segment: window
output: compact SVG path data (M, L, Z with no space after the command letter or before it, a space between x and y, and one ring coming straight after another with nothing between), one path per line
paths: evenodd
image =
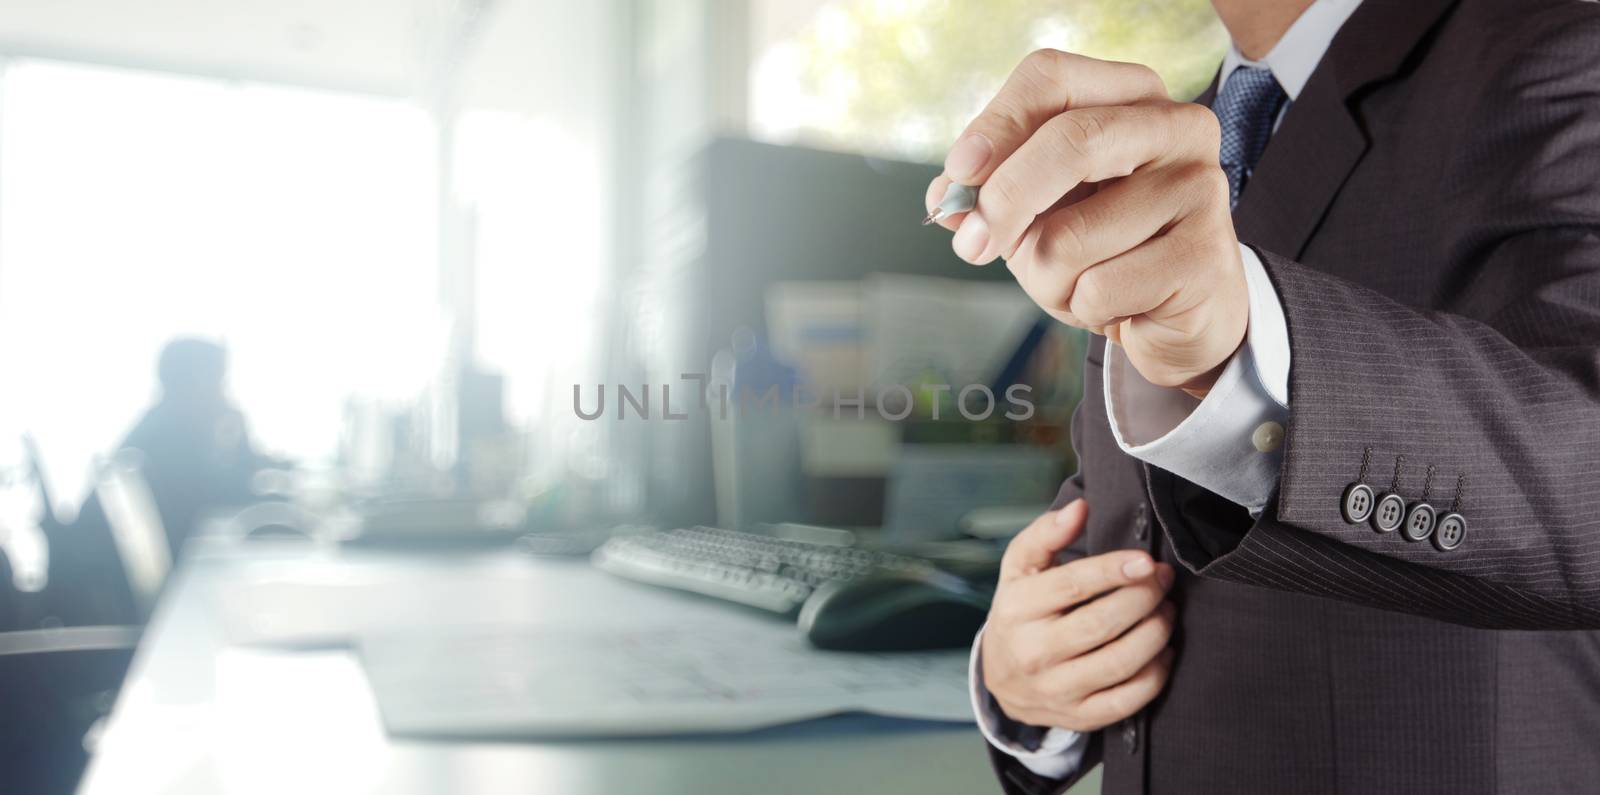
M428 113L397 100L30 60L9 61L0 77L0 392L0 445L8 451L22 431L37 435L61 502L77 503L93 457L110 451L153 396L158 349L174 335L195 334L223 340L229 348L232 390L262 447L304 460L326 459L338 444L342 406L347 397L411 398L439 367L443 345L437 287L435 127Z
M1146 63L1161 73L1174 97L1194 96L1209 82L1227 45L1227 36L1206 0L989 0L985 2L951 2L947 0L835 0L831 1L761 0L752 21L755 61L750 83L750 110L753 133L773 142L803 142L915 160L936 161L1027 52L1046 46L1098 57Z

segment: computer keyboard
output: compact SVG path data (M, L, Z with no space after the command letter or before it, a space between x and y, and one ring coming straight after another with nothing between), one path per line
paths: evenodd
M932 573L937 567L922 559L860 548L802 541L707 527L693 527L611 538L594 553L592 560L598 568L629 579L715 597L788 616L796 616L806 600L818 586L831 581L845 581L881 573Z

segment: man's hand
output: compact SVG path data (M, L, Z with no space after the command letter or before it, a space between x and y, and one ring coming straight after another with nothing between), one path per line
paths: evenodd
M1041 308L1064 323L1102 333L1123 346L1132 364L1150 382L1203 396L1243 340L1248 320L1247 289L1231 216L1228 181L1219 164L1219 128L1215 116L1203 106L1170 101L1158 76L1146 67L1042 50L1027 57L948 153L944 174L930 185L926 204L936 206L951 181L982 186L976 210L946 219L957 255L978 265L1002 256L1023 288Z
M1081 532L1088 514L1085 501L1077 500L1059 511L1043 514L1011 542L1003 558L1000 583L981 640L983 682L1007 716L1022 723L1082 731L1094 731L1134 714L1158 694L1167 680L1173 658L1168 644L1174 621L1174 607L1163 599L1175 576L1169 565L1156 563L1143 551L1124 550L1083 558L1056 567L1054 557Z

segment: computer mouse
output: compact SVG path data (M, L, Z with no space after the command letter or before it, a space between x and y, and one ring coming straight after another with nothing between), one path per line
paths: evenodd
M951 574L934 571L878 574L852 580L830 581L819 586L805 602L798 617L799 629L814 646L824 649L852 651L904 651L968 647L986 618L991 596Z

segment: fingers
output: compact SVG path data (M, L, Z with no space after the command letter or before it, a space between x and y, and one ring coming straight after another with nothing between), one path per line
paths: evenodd
M1123 104L1168 98L1163 83L1153 71L1141 65L1103 61L1049 49L1028 55L982 112L968 126L945 159L945 173L955 181L970 185L982 184L1001 163L1050 118L1070 108Z
M1161 603L1158 608L1146 612L1121 636L1093 651L1076 657L1070 665L1083 692L1093 692L1117 685L1132 677L1167 647L1174 626L1175 610L1170 603Z
M928 213L932 214L943 200L946 192L953 183L948 176L941 174L932 180L925 196L925 206ZM934 222L948 230L955 231L959 226L966 213L956 213Z
M1087 722L1099 725L1109 725L1136 713L1150 703L1161 691L1170 675L1174 653L1169 646L1147 662L1134 674L1126 680L1086 697L1078 707L1078 714Z
M1205 134L1204 126L1217 124L1209 111L1194 105L1165 102L1158 104L1082 108L1067 111L1048 120L984 181L975 210L968 219L982 219L983 235L968 232L975 225L965 222L954 243L956 254L978 265L1015 250L1020 239L1036 218L1076 185L1124 177L1147 165L1186 161L1194 157L1216 159L1211 143L1215 137Z
M973 262L986 262L996 256L1009 256L1031 223L1077 185L1086 182L1100 182L1127 175L1147 164L1189 152L1189 136L1182 135L1188 114L1175 103L1162 103L1117 107L1095 107L1069 110L1048 120L1009 157L1003 161L983 184L976 213L989 225L989 245L982 252L957 249L957 254Z
M1003 621L1025 621L1057 615L1107 592L1148 579L1156 570L1156 565L1148 553L1141 550L1120 550L1075 560L1048 571L1010 583L996 597L993 611ZM1149 612L1147 608L1138 615Z
M1190 190L1160 189L1169 181L1161 170L1109 183L1075 202L1062 205L1037 219L1016 250L1007 256L1007 264L1030 297L1043 308L1066 313L1080 275L1097 264L1129 251L1159 234L1193 206ZM1090 326L1079 319L1072 325Z
M1081 533L1087 517L1087 503L1080 498L1058 510L1043 514L1010 541L1002 560L1000 576L1002 582L1042 571L1054 566L1056 554L1070 545Z
M1066 310L1088 327L1105 327L1126 318L1154 311L1178 297L1188 285L1188 270L1177 264L1183 262L1188 243L1172 237L1158 237L1132 251L1092 267L1081 273L1068 294Z
M1008 657L991 648L986 630L984 652L985 680L1010 716L1038 725L1055 725L1082 731L1096 729L1131 715L1149 701L1165 682L1173 660L1170 644L1175 625L1176 609L1171 602L1162 602L1121 636L1093 651L1062 662L1040 649L1050 642L1033 633L1015 633L1010 642L1013 653ZM991 656L999 659L991 670Z
M1119 588L1101 597L1068 612L1065 616L1052 620L1052 647L1060 659L1071 659L1087 653L1116 639L1140 622L1147 619L1161 604L1173 580L1173 572L1168 564L1157 564L1157 576Z
M1226 189L1218 170L1195 164L1182 164L1144 172L1116 182L1075 204L1058 208L1038 219L1007 264L1032 300L1065 322L1092 330L1114 325L1124 318L1150 313L1163 318L1176 315L1209 293L1203 289L1186 289L1228 276L1220 270L1237 261L1236 244L1225 235L1211 234L1205 224L1190 223L1211 213L1215 195ZM1170 303L1181 292L1190 300Z

